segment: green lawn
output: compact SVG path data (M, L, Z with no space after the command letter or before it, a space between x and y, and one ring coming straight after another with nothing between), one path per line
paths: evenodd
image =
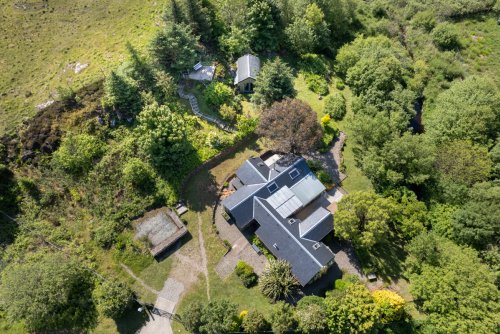
M156 24L164 7L165 1L141 0L103 0L99 1L87 0L74 1L64 0L48 1L48 8L42 8L42 1L29 1L21 2L28 5L26 10L16 8L13 1L1 1L0 8L2 15L0 22L0 89L2 93L0 100L0 136L6 132L12 132L25 116L32 116L36 111L34 106L50 99L58 86L67 86L79 88L102 77L117 65L123 62L125 57L125 43L129 41L140 50L144 50L153 33L158 28ZM85 70L77 74L67 65L77 63L90 64Z
M352 114L351 104L352 98L352 93L347 87L342 91L342 93L346 99L347 105L347 113L343 120L337 123L341 131L345 132L348 138L344 146L343 155L343 162L345 166L345 170L347 177L342 183L342 187L349 192L356 191L363 191L372 190L373 187L370 181L356 165L351 145L349 145L349 137L351 132L348 121ZM324 114L324 98L320 100L317 94L308 89L303 76L299 74L294 83L297 94L297 98L308 103L317 114L319 120ZM336 79L334 78L330 86L330 94L338 90L335 86Z

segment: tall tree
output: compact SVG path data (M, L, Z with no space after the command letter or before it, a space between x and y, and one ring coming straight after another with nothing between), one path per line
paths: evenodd
M320 141L322 133L321 125L318 122L316 113L305 103L299 100L293 99L286 99L280 102L276 102L269 108L263 110L258 129L258 133L272 140L275 148L284 152L301 153L305 153L315 149Z
M464 80L454 82L450 88L439 95L436 100L433 110L425 124L426 132L437 142L442 142L454 140L469 140L477 144L487 145L492 143L496 136L500 123L500 96L494 82L486 78L473 77L469 77Z
M459 334L472 333L484 334L493 333L500 327L500 322L498 315L500 311L499 292L495 284L495 276L486 265L482 264L475 251L466 247L460 247L446 239L427 234L423 234L412 241L408 248L409 254L406 263L408 270L407 274L411 282L410 290L420 310L428 314L427 322L432 326L433 333L455 333Z
M82 268L82 264L73 259L67 259L63 254L38 254L37 260L23 263L11 263L2 272L0 288L0 305L6 312L7 319L16 322L23 319L29 331L60 331L65 330L83 332L93 328L96 324L97 318L97 313L92 297L93 284L89 272Z
M356 247L360 247L369 248L378 243L382 243L387 240L389 231L389 223L394 216L398 205L391 199L382 197L372 192L352 192L342 198L338 205L338 210L336 214L334 227L335 233L339 238L351 240Z
M278 47L279 36L281 33L280 27L281 28L279 12L273 1L267 0L250 0L248 3L249 8L248 8L246 20L247 20L247 29L252 36L252 48L256 51L263 51L276 50Z
M330 33L324 19L323 11L314 3L307 6L304 16L297 17L292 24L287 27L285 31L287 37L291 44L291 49L298 54L304 54L318 51L325 48L329 34Z
M184 118L180 115L172 111L168 106L164 105L160 106L154 103L145 107L138 117L138 126L136 129L140 144L145 153L150 157L157 167L164 171L172 171L172 168L181 166L186 156L190 154L191 150L186 139L186 127Z
M167 24L165 28L158 31L151 41L150 50L152 56L159 66L163 68L164 70L176 72L186 70L192 67L196 60L196 50L198 42L198 37L193 34L192 30L188 25L182 24Z
M201 40L206 43L212 41L212 37L213 32L212 25L213 23L215 10L211 6L209 2L205 0L185 0L186 16L187 22L192 28L194 33L201 36Z
M500 243L500 180L495 180L490 182L478 183L470 190L469 199L460 210L457 211L454 216L453 233L453 239L460 243L470 245L479 249L484 249L490 244L494 245Z
M257 77L254 90L254 94L251 99L258 105L268 106L275 101L279 101L287 97L294 97L296 94L293 83L293 76L291 68L279 58L277 58L272 61L267 62L263 65L261 70Z
M297 326L293 308L288 304L282 301L276 303L270 315L270 320L272 328L273 333L278 334L283 334L291 330L294 330Z
M169 0L166 6L163 18L166 24L177 24L184 23L186 19L182 9L181 5L178 0Z
M142 101L137 84L128 78L118 74L113 71L106 78L104 85L104 92L103 103L104 107L112 109L127 116L135 115L142 107Z

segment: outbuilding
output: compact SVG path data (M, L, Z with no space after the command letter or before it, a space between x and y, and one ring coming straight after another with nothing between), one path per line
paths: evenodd
M255 81L260 70L260 59L255 56L250 54L246 54L237 60L237 69L234 83L240 93L252 93L253 91Z

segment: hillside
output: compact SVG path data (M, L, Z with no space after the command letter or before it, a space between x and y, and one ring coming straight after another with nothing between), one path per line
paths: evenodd
M0 120L0 135L14 132L24 117L35 115L37 105L55 98L57 86L69 86L75 89L103 77L124 59L125 42L129 41L138 48L143 49L153 32L163 10L162 1L144 0L110 0L94 1L90 0L74 1L63 0L47 1L14 1L2 0L0 4L0 51ZM74 73L76 63L89 65L78 74Z

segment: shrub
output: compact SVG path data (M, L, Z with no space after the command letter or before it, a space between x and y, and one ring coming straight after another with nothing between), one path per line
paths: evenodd
M64 138L60 147L53 155L53 161L56 166L60 167L70 173L76 175L89 171L95 159L103 153L104 149L104 145L100 140L93 136L85 134L75 135L70 134L65 138Z
M336 88L339 90L343 90L345 87L345 85L343 81L339 79L336 82Z
M325 100L324 112L329 115L336 120L342 120L345 115L347 110L346 107L346 102L344 97L342 93L335 92L335 93L327 97Z
M251 310L243 317L242 326L244 331L251 334L255 334L269 329L269 324L262 313L256 310Z
M123 178L125 183L134 187L145 190L149 188L153 187L153 183L155 174L153 169L150 165L138 158L131 158L125 165L122 170Z
M439 24L433 29L431 34L433 42L440 48L446 50L456 49L461 47L460 37L455 27L451 23L445 22Z
M230 123L234 123L237 117L237 113L234 107L225 103L221 105L221 106L219 109L219 113L224 120L230 122Z
M236 271L235 269L236 274L240 279L245 287L250 287L256 284L257 282L257 276L254 272L253 268L249 265L243 261L240 260L237 264L236 267Z
M302 55L300 60L299 65L302 71L319 75L323 76L327 76L331 73L329 64L328 63L324 56L309 53Z
M119 224L113 221L103 221L99 227L94 230L91 234L92 239L96 242L97 245L101 247L106 249L111 247L116 240L119 230Z
M270 260L259 281L261 293L273 301L290 298L297 290L299 286L299 283L293 275L291 270L291 266L287 261L280 259L276 260Z
M73 106L78 103L78 98L76 94L72 88L59 86L56 90L57 90L58 97L65 107L69 107Z
M309 73L304 73L304 77L307 85L310 90L314 92L323 96L328 94L329 92L329 88L328 83L325 78L317 74Z
M98 311L104 316L115 319L119 317L131 306L133 299L133 292L128 286L122 283L117 283L113 281L106 281L97 286L93 292L93 298L96 302Z
M222 105L229 102L233 96L233 91L230 87L223 83L219 82L213 82L207 86L204 93L205 99L207 103L216 108L218 108Z
M436 21L435 14L430 10L426 10L428 11L423 11L418 13L413 17L412 21L412 25L415 27L423 29L427 32L430 32L436 25Z
M327 121L323 126L322 146L320 150L321 152L325 152L329 149L330 145L335 138L339 136L339 130L336 125L331 121Z
M324 170L322 170L317 173L317 178L318 176L319 181L325 185L331 185L333 181L332 180L331 176Z
M382 315L382 323L387 323L395 321L400 320L404 312L405 300L401 296L394 292L389 290L375 290L372 294L374 300L376 304L380 307Z

